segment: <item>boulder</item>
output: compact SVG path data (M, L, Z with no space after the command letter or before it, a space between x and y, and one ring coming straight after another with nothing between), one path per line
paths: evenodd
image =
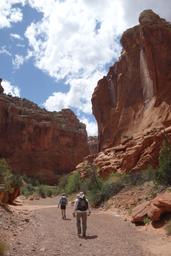
M149 202L145 202L139 205L133 209L132 216L132 222L136 223L137 222L143 222L144 218L147 217L153 221L159 221L162 214L171 212L171 192L166 192L162 194L161 194Z

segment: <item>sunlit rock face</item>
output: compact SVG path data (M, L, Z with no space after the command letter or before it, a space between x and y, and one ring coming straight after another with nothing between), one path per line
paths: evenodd
M166 21L150 10L145 10L140 15L139 20L140 24L124 32L121 39L121 43L123 48L119 61L114 64L110 69L107 75L100 80L94 91L92 98L93 112L96 118L98 124L99 138L99 151L120 144L128 138L132 138L140 136L154 129L164 129L171 125L171 25Z
M50 183L57 183L57 179L61 174L71 172L75 167L89 152L87 134L85 125L79 121L73 112L69 109L65 109L59 112L49 112L40 108L35 104L27 100L0 94L0 158L5 158L8 162L15 173L21 174L25 174L29 176L36 177L43 181Z

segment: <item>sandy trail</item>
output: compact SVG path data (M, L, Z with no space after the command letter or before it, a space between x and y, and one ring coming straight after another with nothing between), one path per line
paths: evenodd
M76 230L75 220L72 216L72 206L68 206L67 211L67 220L62 220L61 217L60 210L56 206L56 199L46 199L38 201L31 201L23 206L19 206L18 209L31 212L30 220L22 231L16 235L11 243L10 250L8 255L13 256L79 256L134 256L171 255L171 250L165 246L161 252L156 248L158 241L161 245L157 248L161 248L163 242L161 238L156 238L152 235L147 233L138 231L136 227L129 222L125 222L119 217L110 214L106 214L98 211L93 211L91 215L88 219L87 239L78 238ZM164 249L166 250L166 254L162 254ZM153 247L149 245L153 243Z

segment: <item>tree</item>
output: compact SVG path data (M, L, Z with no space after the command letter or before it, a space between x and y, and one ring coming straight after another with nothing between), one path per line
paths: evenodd
M157 171L156 172L156 179L157 183L163 184L166 185L171 185L171 145L168 140L166 136L165 136L162 147L160 152L159 159L159 167Z

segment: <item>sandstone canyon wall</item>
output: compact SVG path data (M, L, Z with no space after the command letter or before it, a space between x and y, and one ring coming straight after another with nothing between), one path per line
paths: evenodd
M79 121L71 110L65 109L59 112L49 112L40 108L35 104L27 100L9 96L3 94L3 89L1 89L0 100L0 158L6 158L15 173L24 174L35 177L50 183L55 183L59 175L72 171L75 167L89 152L87 134L85 125Z
M171 24L166 21L150 10L146 10L140 14L139 20L140 24L124 32L121 39L121 43L123 48L119 61L114 64L110 69L106 77L100 80L92 96L93 112L96 118L98 124L99 138L99 151L120 143L127 138L140 135L155 128L164 128L171 125Z
M119 60L110 69L107 75L100 80L92 96L93 112L96 118L98 125L99 153L86 157L84 162L76 167L84 174L84 170L87 163L92 163L98 166L101 175L105 176L113 172L123 172L143 170L149 166L157 167L159 154L164 137L167 137L171 141L171 24L166 21L150 10L145 10L140 15L139 20L140 24L124 32L121 38L121 42L123 49Z

